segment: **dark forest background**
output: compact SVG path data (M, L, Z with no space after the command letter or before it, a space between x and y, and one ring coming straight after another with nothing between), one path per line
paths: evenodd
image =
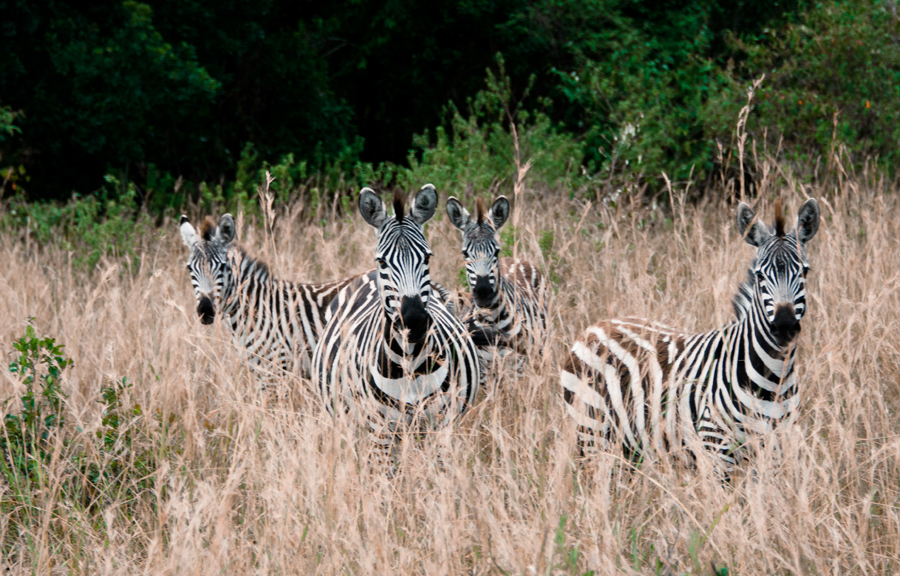
M279 167L281 184L319 174L340 175L348 185L371 180L399 184L414 170L468 189L486 185L510 171L509 124L516 124L539 183L598 178L625 169L653 186L663 172L673 180L710 178L734 147L736 122L752 81L764 74L746 130L791 163L816 163L840 144L859 162L869 159L893 173L900 126L900 21L894 1L814 2L754 0L647 1L619 0L519 0L296 2L273 0L181 0L69 2L0 1L0 158L6 198L67 201L73 193L114 198L128 192L158 213L205 195L223 200L246 196L262 170Z

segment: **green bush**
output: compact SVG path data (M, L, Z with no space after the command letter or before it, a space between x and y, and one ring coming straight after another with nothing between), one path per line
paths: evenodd
M746 83L746 79L766 73L767 77L756 99L755 119L751 117L750 131L760 140L767 130L770 147L774 148L782 136L784 153L788 159L803 162L816 155L827 156L833 144L845 145L856 161L861 163L868 157L879 157L882 166L895 171L898 156L897 142L900 137L900 45L895 41L899 28L895 5L879 0L844 1L810 3L802 18L772 32L766 42L753 43L732 37L733 45L747 54L747 58L730 73L735 84ZM838 112L836 127L834 116Z
M658 178L663 171L676 180L686 180L692 173L701 175L712 169L716 148L715 139L730 132L743 99L732 101L734 94L729 90L725 98L717 98L715 111L709 107L710 100L725 88L730 88L717 65L714 46L718 37L712 25L718 7L716 2L689 3L678 9L666 10L663 16L649 7L634 14L627 4L618 0L595 0L578 9L569 6L570 13L560 26L580 29L571 33L578 39L569 46L575 61L571 68L556 70L560 90L574 110L570 127L585 133L583 126L593 126L594 132L585 134L585 152L591 171L605 178L621 173L631 176Z
M0 219L0 229L8 231L28 230L41 245L53 241L63 248L74 252L73 261L76 268L92 271L102 257L124 257L129 264L138 265L140 247L153 232L153 222L147 213L137 209L138 191L133 183L122 184L115 176L106 175L107 186L92 195L84 197L76 195L66 204L51 202L26 202L22 196L14 197L5 208Z
M125 405L123 395L132 385L125 379L102 388L99 401L104 406L100 426L93 437L66 425L66 396L60 387L63 370L73 365L73 361L65 356L64 346L49 337L39 337L30 323L23 337L14 342L14 358L8 369L26 388L19 400L21 407L17 412L10 410L10 398L1 402L6 413L0 433L0 476L8 488L0 493L0 512L10 520L4 541L0 543L0 554L7 558L22 526L27 530L35 525L49 503L62 501L95 512L104 502L115 502L128 506L134 505L140 497L152 497L153 476L159 457L167 453L164 442L143 438L144 427L139 425L144 417L139 405ZM157 453L148 446L155 444L165 448Z
M440 190L462 197L471 192L482 193L500 182L506 182L505 188L510 189L515 179L517 154L522 164L529 159L534 163L528 174L529 185L551 188L571 185L579 175L583 156L582 147L571 135L559 131L545 111L552 105L550 99L540 99L543 110L533 111L525 110L521 105L531 91L534 81L533 76L520 98L516 99L503 57L497 54L498 73L487 70L486 87L468 101L468 114L465 118L451 101L445 108L446 125L436 128L433 140L427 131L414 137L413 144L419 153L411 152L408 159L409 169L398 169L397 182L408 190L430 181ZM513 124L517 132L518 150L511 128Z
M72 365L72 361L64 356L63 345L58 345L53 338L38 338L33 327L28 325L24 336L14 342L15 356L8 370L19 377L21 383L25 385L25 392L21 399L21 412L17 414L8 413L4 419L3 433L0 437L0 472L11 485L36 481L42 468L49 463L53 447L52 437L61 430L64 423L63 408L65 397L60 388L60 376L63 370Z

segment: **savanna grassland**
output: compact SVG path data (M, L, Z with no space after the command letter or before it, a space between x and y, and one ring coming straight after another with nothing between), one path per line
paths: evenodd
M802 412L795 425L779 429L724 486L702 458L694 470L648 459L635 468L616 451L582 463L573 450L575 431L564 410L557 371L567 348L588 324L612 315L646 316L690 330L707 330L732 319L731 299L754 253L734 229L735 202L716 189L697 202L678 189L656 201L603 194L524 190L517 195L504 246L538 264L555 282L549 333L518 380L505 365L502 385L488 385L477 404L452 428L404 444L395 477L369 465L369 447L354 422L329 417L304 378L284 378L277 394L259 391L220 321L205 327L198 320L176 219L142 239L137 258L103 256L91 274L81 271L59 241L40 246L22 230L9 229L0 239L0 346L6 357L0 380L3 416L19 414L25 387L19 373L5 369L30 322L37 337L52 336L74 363L60 373L64 421L40 444L44 453L0 481L0 566L15 574L429 574L892 574L900 572L900 314L900 195L896 184L864 172L838 175L815 186L794 178L785 165L770 164L757 182L756 206L769 221L775 197L783 200L792 219L805 197L818 197L823 222L810 245L809 309L798 340ZM238 218L240 242L285 278L317 282L370 269L375 235L354 211L342 212L340 202L315 208L302 195L280 207L271 236L250 216ZM444 216L427 224L434 279L459 287L461 262L458 233ZM776 443L785 457L773 458Z

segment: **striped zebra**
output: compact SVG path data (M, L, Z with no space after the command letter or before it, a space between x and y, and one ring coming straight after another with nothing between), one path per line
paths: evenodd
M479 347L479 354L486 365L491 364L495 350L501 357L518 352L517 368L520 373L529 352L533 350L535 342L546 332L547 311L547 291L544 276L537 267L525 260L499 256L500 249L497 234L510 215L510 204L504 196L499 196L487 212L480 197L476 199L476 212L474 220L456 197L449 198L446 207L450 221L462 233L462 253L465 260L466 277L471 291L468 304L471 309L470 321L477 328L489 328L498 332L506 342L500 347Z
M560 373L567 411L576 420L582 449L599 439L608 446L613 438L623 444L626 454L634 458L649 450L660 454L685 447L688 461L695 453L692 447L699 445L717 455L727 468L735 464L741 446L751 434L764 434L796 412L799 404L799 388L794 367L797 337L806 308L807 244L817 232L820 214L816 201L810 198L801 208L794 231L786 235L780 202L776 202L774 230L767 227L747 204L741 203L737 215L738 229L746 242L758 249L733 304L738 319L721 328L700 334L687 334L660 324L634 319L613 319L593 325L573 347Z
M235 241L235 224L231 214L224 214L217 227L211 217L205 220L198 234L185 216L181 217L180 229L183 241L191 252L187 264L197 303L197 314L203 324L212 324L216 315L220 314L231 328L236 346L245 354L252 367L258 370L288 373L298 370L300 375L309 377L313 350L330 316L330 304L341 289L358 277L351 277L332 282L315 284L300 284L273 278L266 263L250 256Z
M435 213L437 197L434 187L428 183L416 194L411 211L406 215L403 198L396 194L393 203L394 215L389 217L385 204L371 189L363 188L359 200L359 210L365 221L377 230L376 271L342 292L314 355L314 382L329 411L345 410L366 423L369 436L376 444L379 457L391 455L398 434L403 428L444 427L471 404L481 383L481 376L475 344L463 325L434 295L430 277L429 262L431 251L423 233L423 226Z

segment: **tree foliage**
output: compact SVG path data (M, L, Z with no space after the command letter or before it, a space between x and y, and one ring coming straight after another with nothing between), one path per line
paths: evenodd
M746 102L745 88L764 71L770 78L759 95L756 121L792 145L798 159L823 150L835 134L861 154L878 154L887 165L893 161L893 142L900 129L894 101L900 91L900 52L894 49L898 18L882 0L818 3L754 0L685 2L673 0L461 0L320 3L277 0L103 0L88 5L0 0L4 20L0 29L4 66L0 67L0 162L28 188L29 198L61 198L102 188L106 173L135 184L138 200L158 210L179 205L185 196L251 196L258 171L278 164L291 179L328 170L355 170L354 166L408 165L416 172L435 160L444 172L457 170L447 151L477 147L485 171L500 161L498 149L512 119L545 133L547 147L562 137L565 153L544 155L548 163L577 158L584 164L572 173L600 174L623 168L652 179L664 171L677 180L714 171L718 151L729 144L737 111ZM502 77L514 94L527 94L514 115L496 119L484 88L485 69L494 67L498 53L506 62ZM492 176L479 175L467 182L491 181ZM186 184L174 195L179 176Z

